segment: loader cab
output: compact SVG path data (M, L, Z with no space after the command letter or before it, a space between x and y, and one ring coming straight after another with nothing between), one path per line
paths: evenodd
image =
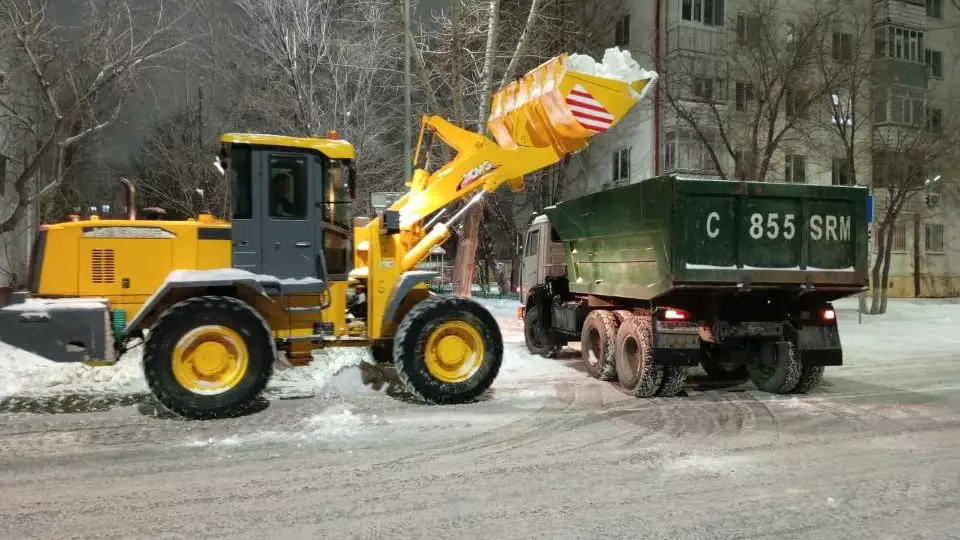
M232 227L232 264L235 268L286 279L317 278L329 281L345 281L352 265L351 224L350 205L355 196L354 149L349 143L336 139L336 133L329 133L327 139L289 137L247 134L227 134L221 137L221 146L215 164L228 180Z

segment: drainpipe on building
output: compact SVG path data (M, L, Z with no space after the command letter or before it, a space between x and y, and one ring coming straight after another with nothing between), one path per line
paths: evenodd
M920 254L921 236L920 232L921 222L921 218L919 212L914 215L914 242L913 273L915 293L915 297L918 298L921 296L921 276L920 271L921 259Z
M655 83L654 92L654 176L659 176L661 173L661 110L660 87L664 74L659 74L662 80ZM663 0L655 0L654 5L655 12L654 17L655 30L654 35L654 67L655 71L661 65L661 16L662 12L661 7Z

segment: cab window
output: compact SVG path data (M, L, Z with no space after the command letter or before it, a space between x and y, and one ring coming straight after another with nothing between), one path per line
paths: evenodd
M308 176L307 159L303 156L270 155L268 176L269 188L269 214L272 218L281 219L303 220L307 218L308 202Z
M323 195L323 221L345 229L350 229L350 207L348 183L349 179L349 169L346 162L332 160L327 163L327 172L324 178Z
M230 150L230 162L228 172L230 180L232 213L232 219L252 219L252 188L250 158L251 153L249 147L233 146Z
M529 232L527 239L524 255L527 257L534 256L538 254L539 242L539 237L540 231L538 229Z

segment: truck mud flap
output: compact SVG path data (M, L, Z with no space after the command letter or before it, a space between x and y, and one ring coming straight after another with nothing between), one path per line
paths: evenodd
M69 299L57 300L22 299L0 309L0 342L19 348L54 362L62 363L73 362L102 363L112 363L116 361L109 309L106 304L98 301Z
M668 323L661 321L655 321L653 335L654 346L653 355L653 364L667 366L696 366L700 360L700 343L698 325L689 323Z
M802 326L797 329L797 343L803 365L808 366L818 365L831 366L842 366L842 349L840 341L838 327L834 325L826 325L824 326Z

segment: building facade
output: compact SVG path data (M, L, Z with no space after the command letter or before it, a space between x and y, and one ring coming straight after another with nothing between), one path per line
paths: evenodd
M875 202L871 263L877 248L877 224L890 204L902 206L896 223L889 227L892 238L889 296L960 296L960 228L950 226L960 215L959 181L949 163L960 163L960 10L951 0L855 0L837 3L829 18L805 0L758 1L754 0L613 0L604 3L605 15L584 23L592 31L594 55L613 45L627 48L643 67L657 69L663 76L656 93L621 123L574 158L568 171L571 197L668 173L716 179L741 179L831 185L857 184L871 186ZM912 180L891 184L888 165L916 155L907 171ZM816 99L811 89L789 81L813 77L821 81ZM827 81L844 81L825 92Z

